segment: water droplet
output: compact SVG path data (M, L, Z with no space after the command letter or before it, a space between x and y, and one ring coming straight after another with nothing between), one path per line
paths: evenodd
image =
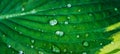
M17 28L16 26L15 29Z
M63 36L64 34L64 32L62 31L56 31L56 35Z
M118 8L114 8L115 11L118 11Z
M50 20L49 24L50 22L50 26L51 24L53 26L57 24L57 20L53 19L55 20Z
M83 52L82 54L87 54L87 52Z
M71 7L71 4L67 4L67 7Z
M67 19L70 19L70 17L67 17Z
M82 11L80 10L79 8L78 12Z
M83 46L88 46L89 44L86 40L84 43L83 41Z
M89 16L92 16L91 12L90 14L89 12Z
M4 37L5 37L5 35L1 35Z
M68 21L63 22L66 24L68 24Z
M77 35L77 38L79 38L79 35Z
M45 54L43 52L40 51L37 53L41 54Z
M114 44L114 42L111 42L111 44Z
M22 34L22 32L19 32L19 34Z
M87 38L89 34L85 34L85 35Z
M65 52L68 50L66 49L62 50Z
M60 51L60 49L54 46L53 47L53 52L59 53Z
M22 11L24 11L24 8L22 8Z
M24 52L23 51L19 51L19 54L23 54Z
M34 48L33 44L32 46L31 44L31 48Z
M34 43L34 40L31 40L32 43Z
M32 14L36 13L36 10L34 8L31 12Z
M103 45L103 43L100 43L100 45Z
M8 48L11 48L11 45L8 45Z
M70 51L70 53L73 53L73 51Z

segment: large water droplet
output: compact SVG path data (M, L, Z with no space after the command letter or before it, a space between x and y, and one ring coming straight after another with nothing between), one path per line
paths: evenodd
M83 46L89 46L89 44L86 40L84 43L83 41Z
M62 31L56 31L56 35L63 36L64 34L64 32Z
M49 21L50 25L54 26L55 25L57 24L57 20L53 19L55 20L51 20Z
M71 7L71 4L67 4L67 7Z
M53 46L53 52L59 53L60 51L61 50L57 47Z

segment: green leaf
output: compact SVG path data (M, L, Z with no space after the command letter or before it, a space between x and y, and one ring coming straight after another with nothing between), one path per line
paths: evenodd
M112 36L112 35L120 31L120 6L119 4L120 0L0 0L0 45L0 54L45 54L97 54L101 53L100 49L105 48L103 47L107 45L110 47L108 44L112 42L117 39L118 40L117 38L110 38L115 36ZM120 50L119 49L113 50L113 52L111 48L111 51L105 53L116 53ZM117 43L120 41L116 42Z

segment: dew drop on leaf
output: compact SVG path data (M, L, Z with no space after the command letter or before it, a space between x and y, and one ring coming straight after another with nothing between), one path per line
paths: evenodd
M67 4L67 7L71 7L71 4Z
M32 43L34 43L34 40L31 40Z
M68 50L66 49L62 50L65 52Z
M13 28L16 29L18 27Z
M4 37L5 37L5 35L1 35Z
M116 11L118 11L118 9L116 8L113 9Z
M100 45L103 45L103 43L100 43Z
M62 31L56 31L56 35L63 36L64 34L64 32Z
M43 52L40 51L37 53L41 54L45 54Z
M87 54L87 52L83 52L82 54Z
M12 45L8 45L8 48L12 47L10 46Z
M79 35L77 35L77 38L79 38Z
M24 8L22 8L22 11L24 11Z
M88 46L89 44L86 40L84 43L83 41L83 46Z
M66 24L68 24L68 21L63 22Z
M69 15L67 18L68 19L70 19Z
M51 51L58 53L60 52L60 49L54 46L53 45L53 50Z
M80 10L79 8L78 12L82 11Z
M50 20L49 22L51 26L53 26L57 24L57 20L53 19L55 20Z
M19 34L22 34L22 32L19 32Z
M19 51L19 54L23 54L24 52L23 51Z
M34 48L33 44L32 46L31 44L31 48Z

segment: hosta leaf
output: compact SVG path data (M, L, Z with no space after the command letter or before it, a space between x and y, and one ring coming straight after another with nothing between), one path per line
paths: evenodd
M120 0L0 0L0 46L0 54L46 54L107 54L115 54L113 53L119 54L120 50L119 43L120 42L119 39L120 33L119 35L120 25L120 6L119 4ZM115 42L115 44L113 45L109 44L112 43ZM107 49L109 51L104 51ZM116 47L113 46L116 45Z

